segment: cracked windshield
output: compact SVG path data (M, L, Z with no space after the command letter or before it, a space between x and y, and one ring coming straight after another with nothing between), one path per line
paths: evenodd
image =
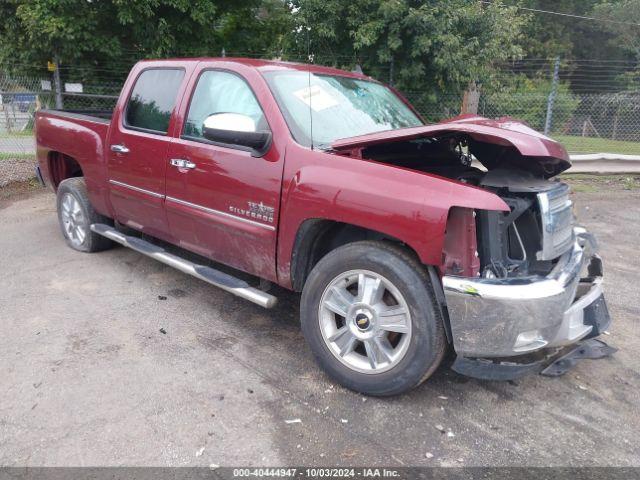
M378 83L341 76L317 75L302 71L270 72L265 75L292 132L296 140L303 145L328 148L335 139L351 137L380 131L424 125L420 119L392 90Z

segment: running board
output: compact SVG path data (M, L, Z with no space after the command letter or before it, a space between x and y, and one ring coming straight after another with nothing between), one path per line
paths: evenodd
M261 290L250 286L247 282L210 267L194 263L170 253L164 249L149 242L133 236L126 235L114 228L104 224L91 224L91 230L96 233L122 245L177 269L182 272L197 278L265 308L272 308L277 302L277 298Z

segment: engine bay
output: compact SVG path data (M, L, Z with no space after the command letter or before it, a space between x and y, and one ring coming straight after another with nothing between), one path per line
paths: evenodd
M362 158L436 175L488 190L499 196L510 208L510 212L478 210L465 220L454 208L450 214L450 227L472 229L476 242L473 254L479 259L475 261L463 249L471 247L456 245L457 252L453 254L445 239L445 268L448 274L497 278L523 277L549 274L561 254L573 243L573 215L568 185L549 178L543 162L530 162L512 147L480 142L464 136L451 136L424 138L409 141L388 143L366 147L360 153ZM461 238L459 230L452 238L452 243Z

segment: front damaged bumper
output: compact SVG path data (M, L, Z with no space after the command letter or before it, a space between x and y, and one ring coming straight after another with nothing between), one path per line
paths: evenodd
M552 271L545 277L540 276L523 278L497 279L444 276L443 285L449 317L454 348L459 357L478 359L501 359L528 355L534 352L556 350L579 341L584 338L597 336L609 326L610 319L602 289L603 272L601 259L595 253L596 247L594 238L582 228L575 228L575 241L571 249L561 256Z
M578 362L583 359L597 359L612 355L616 349L595 338L590 338L562 348L545 350L529 355L499 359L467 358L458 356L451 367L454 371L467 376L485 380L513 380L531 373L539 373L546 376L559 376L564 374Z

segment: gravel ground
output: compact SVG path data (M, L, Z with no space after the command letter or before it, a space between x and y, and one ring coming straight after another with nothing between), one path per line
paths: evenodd
M0 156L0 189L13 182L20 182L28 180L34 177L34 170L36 163L33 158L15 158Z
M147 465L169 466L310 465L469 466L640 466L640 402L640 343L637 244L640 233L640 191L634 182L612 178L576 181L579 191L573 196L580 220L598 236L605 265L605 291L614 322L605 341L620 350L611 358L583 361L561 378L529 376L515 382L487 382L463 377L442 366L427 383L406 395L388 399L366 398L333 384L317 366L303 340L298 325L299 296L275 288L281 302L276 309L267 311L122 247L89 256L70 250L63 242L56 219L53 194L15 189L10 196L0 197L0 357L2 394L0 398L0 465L18 466Z

